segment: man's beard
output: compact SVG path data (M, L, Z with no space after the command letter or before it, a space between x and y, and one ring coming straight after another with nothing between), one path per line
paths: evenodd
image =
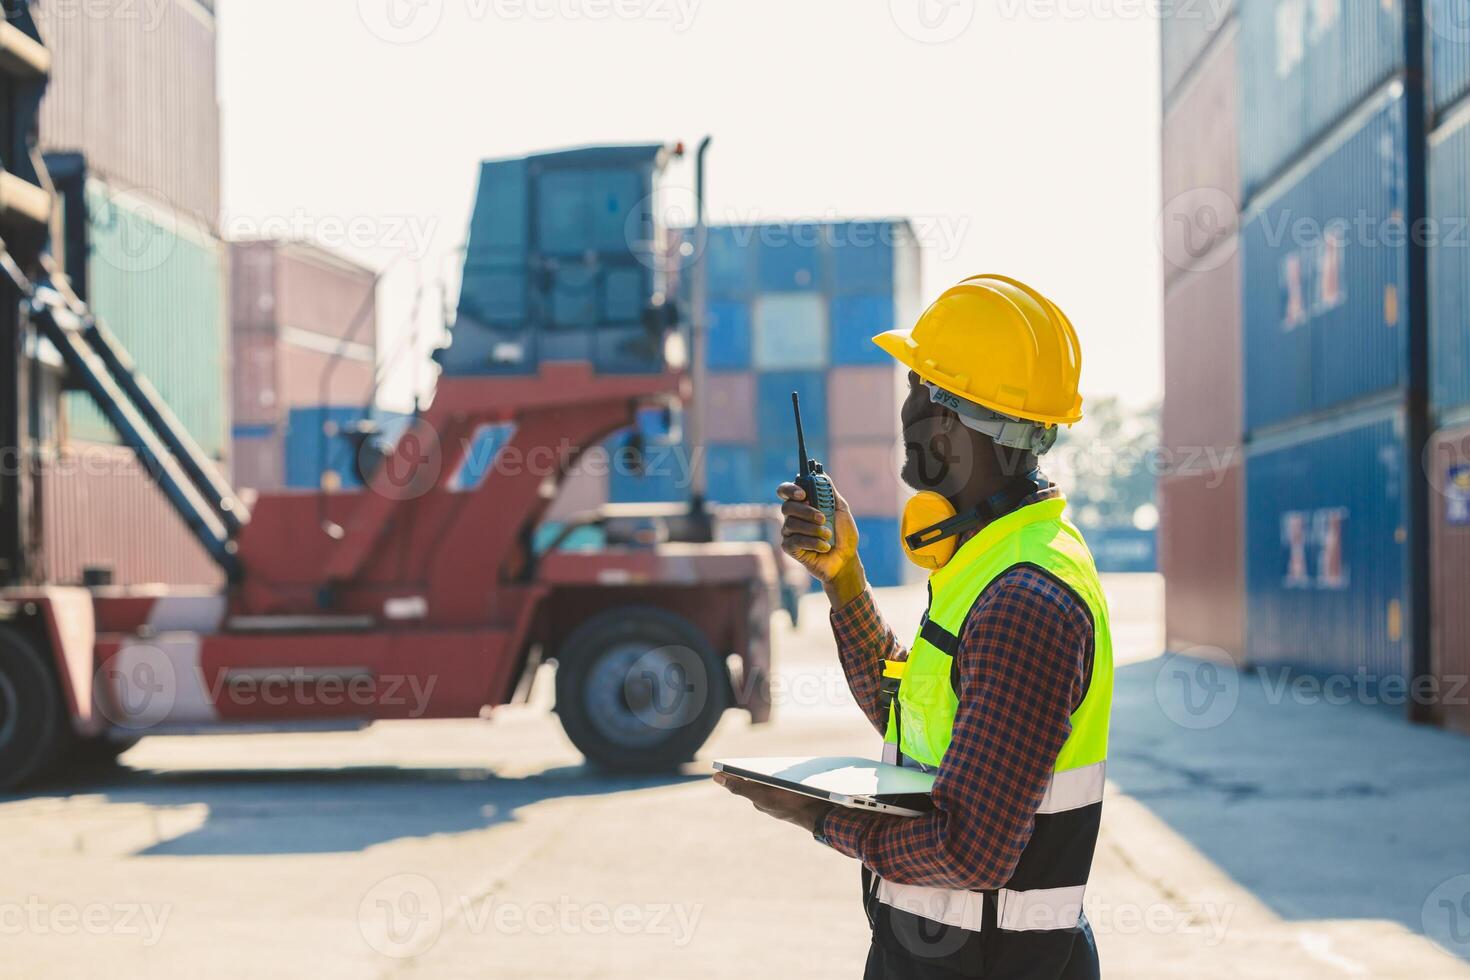
M949 496L956 492L954 463L957 457L947 434L937 433L922 442L906 440L904 461L900 477L905 484L916 491L933 491Z

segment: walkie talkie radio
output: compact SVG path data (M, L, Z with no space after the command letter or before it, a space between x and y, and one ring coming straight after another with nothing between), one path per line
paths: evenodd
M819 510L825 515L827 526L836 531L836 494L831 480L824 472L820 462L808 456L805 444L798 393L793 391L792 396L799 455L799 473L795 482L804 492L808 504Z

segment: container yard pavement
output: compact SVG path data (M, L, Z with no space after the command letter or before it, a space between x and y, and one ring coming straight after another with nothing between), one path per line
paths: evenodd
M810 598L800 631L781 631L778 723L754 729L732 712L700 760L678 778L622 779L589 775L545 708L545 683L532 706L502 710L492 722L392 723L353 733L152 739L123 757L131 770L0 801L0 827L8 843L0 868L0 976L75 976L104 961L111 976L442 977L859 977L866 941L855 866L717 789L705 777L711 756L791 752L868 753L877 742L846 697L819 596ZM1155 576L1108 577L1120 658L1110 792L1088 903L1109 977L1470 977L1470 968L1421 934L1427 928L1463 952L1470 880L1461 819L1470 807L1470 740L1405 724L1390 710L1316 704L1257 679L1204 671L1195 662L1159 659L1161 587ZM879 601L903 632L917 622L923 591L883 590Z

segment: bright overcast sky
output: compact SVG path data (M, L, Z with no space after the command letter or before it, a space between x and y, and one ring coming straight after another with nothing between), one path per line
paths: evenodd
M974 272L1003 272L1034 283L1067 310L1083 337L1085 392L1147 401L1161 388L1159 260L1154 234L1158 180L1157 21L1145 13L1153 4L1110 0L219 0L226 232L311 235L387 272L380 298L380 346L391 354L409 337L416 281L426 286L420 330L441 322L437 289L465 235L479 160L586 143L695 141L713 133L709 198L714 220L910 216L928 241L923 272L926 297ZM395 362L390 394L400 399L416 382L410 357Z

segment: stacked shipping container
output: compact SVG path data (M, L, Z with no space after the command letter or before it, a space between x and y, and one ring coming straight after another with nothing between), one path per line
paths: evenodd
M1362 675L1370 682L1398 684L1421 670L1427 638L1418 451L1423 439L1422 402L1415 401L1425 329L1422 252L1407 233L1423 209L1422 100L1402 79L1414 53L1413 30L1401 4L1242 5L1241 63L1243 90L1242 174L1248 202L1242 225L1245 407L1248 440L1246 537L1250 660Z
M865 566L874 584L895 585L909 578L897 541L899 509L905 494L898 479L901 445L898 412L906 387L903 372L870 341L875 333L912 320L918 314L920 252L912 227L903 220L717 226L710 229L705 254L709 289L706 350L707 382L695 397L703 400L706 445L697 449L705 454L710 500L719 503L772 503L776 486L796 475L797 457L790 393L800 393L808 452L823 461L852 507L858 523ZM687 468L670 465L647 477L614 471L610 489L614 501L681 500L690 497Z
M376 386L376 275L370 270L308 243L261 241L230 245L232 313L234 474L236 485L262 490L318 486L328 472L351 485L350 444L333 434L369 420Z
M1434 423L1438 428L1423 459L1429 475L1428 511L1431 569L1431 659L1438 690L1437 720L1470 734L1470 609L1464 599L1470 591L1470 99L1470 24L1463 4L1444 0L1430 0L1428 12L1434 131L1429 136L1428 164L1431 226L1429 335L1430 397Z
M1166 641L1171 650L1211 648L1239 661L1244 649L1243 515L1240 306L1237 27L1226 8L1226 19L1172 18L1162 24L1165 76L1160 244L1165 260L1164 342L1165 386L1161 436L1165 468L1159 483L1159 564L1166 582Z
M1172 95L1166 91L1164 252L1171 263L1184 256L1186 269L1167 275L1165 441L1176 455L1185 444L1219 445L1232 433L1188 420L1201 392L1216 391L1222 408L1239 410L1235 441L1245 446L1244 475L1232 467L1214 473L1224 493L1244 492L1245 636L1236 651L1255 663L1278 663L1399 683L1427 666L1427 610L1420 450L1427 432L1423 398L1426 325L1423 250L1410 232L1424 213L1423 94L1406 85L1422 64L1420 27L1402 4L1288 3L1240 0L1233 26L1228 20ZM1240 559L1227 530L1217 542L1207 526L1239 527L1239 510L1220 506L1175 473L1161 483L1170 639L1204 621L1222 637L1232 632L1205 600L1211 588L1229 592L1225 570ZM1181 183L1172 157L1192 158L1219 142L1200 138L1200 128L1230 97L1215 75L1239 73L1238 184L1219 149ZM1163 25L1167 82L1173 33L1193 34L1180 9ZM1193 251L1167 225L1181 213L1203 247ZM1223 363L1240 386L1227 392L1211 377Z
M219 122L215 77L216 43L213 7L195 0L169 0L128 12L116 8L103 17L74 4L42 4L35 13L54 58L55 75L41 112L41 143L64 180L66 265L77 286L131 353L199 443L218 457L227 447L226 253L216 234L219 215ZM68 397L62 434L43 482L42 547L54 582L76 581L82 568L110 569L116 582L214 583L219 573L200 558L192 537L141 468L127 465L103 419L80 395ZM132 537L123 548L117 535L123 521Z

